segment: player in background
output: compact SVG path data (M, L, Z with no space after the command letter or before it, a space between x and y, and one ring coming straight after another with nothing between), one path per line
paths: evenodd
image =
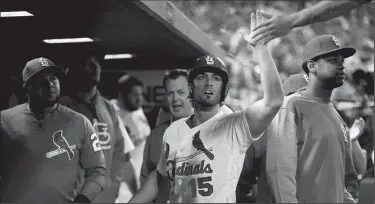
M135 149L130 153L131 157L130 161L131 161L132 166L127 166L126 171L132 171L128 168L133 168L134 173L126 175L125 181L128 185L121 185L120 198L119 202L127 202L131 197L140 187L140 174L142 165L144 149L147 137L149 136L151 129L142 107L144 99L144 85L140 80L133 76L127 75L123 75L118 81L118 98L110 101L115 105L115 108L124 124L129 135L135 147Z
M125 174L130 172L124 172L124 166L130 159L129 153L134 147L127 133L123 124L114 108L113 104L102 96L97 87L100 82L101 72L101 67L97 57L88 55L81 58L76 61L71 63L72 66L67 73L67 77L70 88L67 96L60 97L59 103L68 107L85 116L90 120L94 127L104 154L107 168L107 181L104 189L93 201L93 203L114 203L118 195L120 185Z
M165 131L173 121L190 116L193 112L193 108L189 98L188 79L189 74L188 71L180 69L176 69L166 73L163 79L163 83L165 90L165 96L167 101L169 112L169 117L164 117L170 119L168 120L164 119L162 123L154 128L151 132L150 136L147 139L144 151L143 158L143 162L141 172L141 183L143 184L150 173L156 169L162 153L162 149L163 137ZM158 196L154 201L158 203L166 203L169 198L170 186L170 182L167 180L164 185L158 186L160 190Z
M274 16L261 11L261 15L268 19L254 28L254 40L256 43L261 42L268 42L276 38L281 37L288 34L293 28L302 27L307 25L316 23L332 19L340 16L347 13L353 9L358 7L374 0L339 0L341 1L333 0L326 0L318 3L312 6L291 14L289 15L278 15Z
M57 103L60 93L60 86L59 79L65 74L62 68L56 66L51 60L41 57L27 62L22 74L24 84L28 94L28 102L14 107L1 112L0 163L0 195L3 202L28 203L67 203L72 202L89 203L100 193L105 185L106 170L103 153L93 126L84 116L75 112L68 108ZM77 188L77 175L81 169L85 170L85 178L82 188Z
M130 202L136 203L149 202L155 199L158 193L158 182L165 179L170 179L171 185L170 202L216 202L220 203L227 202L236 202L235 190L244 160L246 151L252 143L260 138L264 131L278 111L283 101L283 92L279 75L266 44L253 44L251 33L243 38L254 47L261 69L261 76L264 93L264 98L254 103L245 110L227 114L220 111L220 107L225 98L229 87L227 69L223 61L218 58L207 55L198 58L189 74L189 89L195 112L192 116L175 121L167 129L163 137L163 152L157 168L157 172L150 174L143 186ZM256 19L254 14L251 15L251 28L261 22L260 14L257 10Z
M342 47L338 39L331 35L323 35L314 38L308 42L304 49L302 66L309 79L306 88L301 89L285 98L283 106L266 131L267 144L266 151L266 166L267 180L272 189L272 193L277 203L284 202L325 202L330 203L355 202L345 187L345 174L355 174L351 154L352 148L345 123L339 115L331 102L331 95L333 90L342 85L345 77L343 63L345 58L350 57L356 52L354 48Z

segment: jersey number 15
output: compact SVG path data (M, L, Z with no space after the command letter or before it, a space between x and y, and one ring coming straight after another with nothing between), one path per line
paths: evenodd
M212 179L210 175L209 177L195 178L194 178L189 181L189 185L191 189L192 194L192 198L196 198L197 194L197 186L198 188L198 193L202 196L210 196L213 192L213 186L208 182L212 181Z

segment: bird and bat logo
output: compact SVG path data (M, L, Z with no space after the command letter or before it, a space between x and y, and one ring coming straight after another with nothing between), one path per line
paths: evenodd
M73 150L76 149L76 145L70 145L66 139L63 135L63 131L62 130L58 130L60 131L56 131L52 136L53 142L53 144L58 148L54 150L46 153L46 157L49 158L51 158L64 153L68 156L69 160L73 160L75 156L75 154Z

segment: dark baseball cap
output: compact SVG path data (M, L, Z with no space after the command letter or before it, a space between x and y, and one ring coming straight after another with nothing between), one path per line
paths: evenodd
M341 43L339 42L338 38L332 35L323 35L312 38L308 43L307 43L304 49L303 56L303 62L302 67L307 74L307 61L312 60L314 60L320 57L333 54L340 54L345 58L349 57L355 54L356 52L355 48L349 47L342 47Z
M304 75L306 74L298 73L300 74L294 74L289 76L283 83L283 87L284 93L286 96L291 94L302 88L307 86L308 83Z
M55 64L55 63L48 59L43 57L39 57L39 58L34 59L27 62L23 70L22 75L23 81L25 85L35 74L36 74L46 69L53 69L53 70L57 75L59 77L63 77L65 74L64 70L60 67Z
M228 70L225 64L220 58L208 55L204 55L204 56L199 57L195 62L189 74L189 81L190 81L199 74L202 73L207 72L211 72L219 74L219 75L226 84L228 81Z

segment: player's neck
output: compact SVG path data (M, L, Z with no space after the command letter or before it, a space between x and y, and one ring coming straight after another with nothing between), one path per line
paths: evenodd
M44 106L40 104L42 103L38 102L35 102L30 100L28 103L28 107L30 111L38 115L42 114L43 116L44 114L44 112L51 112L55 110L56 109L58 104L56 103L55 103L51 106Z
M199 125L203 123L211 118L216 115L219 111L219 106L214 106L209 109L205 108L205 109L198 107L195 108L194 116L193 120L194 119L195 126Z
M80 98L89 103L90 103L95 96L97 92L97 87L96 85L94 86L90 89L87 91L83 92L79 92L78 91L77 96Z
M310 96L327 100L330 100L332 95L332 91L334 90L323 88L320 84L316 82L314 84L314 82L310 80L307 87L305 91L304 91L307 96Z

